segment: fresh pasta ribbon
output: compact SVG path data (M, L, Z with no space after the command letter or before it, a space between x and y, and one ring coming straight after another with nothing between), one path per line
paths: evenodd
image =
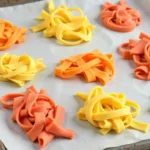
M88 82L92 82L97 80L98 79L103 85L107 84L108 81L111 80L114 75L114 64L113 55L111 54L104 54L98 51L99 50L94 50L94 51L69 57L69 58L60 61L60 66L56 67L55 70L55 76L65 79L67 79L71 78L76 75L83 75L86 81Z
M25 41L24 34L28 33L27 32L27 29L25 28L19 28L16 26L15 26L9 22L4 20L0 20L0 51L3 50L10 48L12 45L16 43L17 44L18 44Z
M60 41L62 44L71 46L73 45L77 45L83 42L86 42L91 41L92 37L92 31L94 28L95 27L91 24L90 23L87 18L84 14L82 10L79 8L69 8L65 5L61 5L60 7L56 8L55 9L55 5L52 0L50 0L48 6L49 13L43 10L42 9L41 16L37 18L37 20L41 20L43 21L39 24L32 27L31 26L31 31L34 32L36 32L44 30L44 37L48 38L52 37L56 37L58 41ZM75 11L79 13L80 15L81 16L74 15L72 11Z
M94 88L87 94L86 94L79 92L76 93L77 96L84 100L84 107L80 108L80 109L77 114L77 117L82 120L87 120L93 125L100 128L100 133L104 135L113 130L117 133L123 132L126 128L130 127L137 130L144 132L147 132L149 125L149 124L138 121L132 118L136 117L140 112L140 106L135 102L127 99L125 95L121 93L105 93L101 87L99 86L98 86ZM134 111L131 110L134 109Z
M10 55L6 53L4 55L0 56L0 81L11 81L15 83L20 86L22 86L24 85L26 81L28 81L32 80L36 73L44 69L45 67L45 66L42 61L42 59L39 59L35 60L29 56L27 55L18 56L14 55Z
M150 36L147 35L143 33L141 33L139 37L141 39L139 40L135 40L131 39L126 43L121 44L119 48L119 52L121 53L123 59L132 59L137 67L135 68L134 73L135 77L140 79L143 80L150 80Z
M32 87L27 88L26 93L22 93L8 94L4 95L1 99L1 102L4 108L13 109L12 120L16 122L26 133L29 138L32 142L38 140L40 147L44 147L54 139L54 137L62 137L70 139L72 139L74 135L74 131L67 129L63 128L62 125L64 118L65 111L63 107L56 105L54 101L48 96L48 92L45 90L41 89L39 93L34 86L30 86Z
M113 30L121 32L129 32L133 30L137 26L141 23L141 17L140 12L128 6L126 2L123 1L125 0L120 0L120 4L118 4L114 5L108 2L105 2L104 7L104 8L100 14L100 17L104 25L105 26L110 29Z

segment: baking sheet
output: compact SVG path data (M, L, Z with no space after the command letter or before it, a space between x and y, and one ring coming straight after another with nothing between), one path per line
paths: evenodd
M43 33L41 32L33 34L29 31L26 37L27 41L19 45L15 45L6 51L0 52L0 56L6 52L19 55L28 54L34 58L38 58L42 57L44 62L47 67L45 70L37 74L33 81L26 83L24 87L20 88L12 83L0 82L0 96L10 92L24 92L26 88L32 85L36 86L38 89L42 88L46 89L51 97L56 103L65 107L66 111L65 121L63 126L67 128L75 130L76 134L74 140L60 139L55 139L46 147L42 150L82 150L86 149L101 150L104 148L112 146L117 146L134 142L144 139L150 138L150 129L146 134L135 130L129 129L119 134L110 133L104 136L101 135L96 128L91 125L86 121L81 121L76 118L76 113L83 104L80 100L75 98L76 91L89 92L90 89L95 86L100 85L99 82L87 83L83 80L77 77L69 80L63 80L54 76L53 72L56 65L58 64L59 60L73 55L91 51L97 48L105 53L114 53L116 73L114 78L104 88L105 91L110 92L122 92L126 94L127 98L136 101L141 107L141 112L137 119L146 122L150 122L150 111L148 111L150 106L150 81L143 81L133 78L133 72L134 66L132 61L126 61L122 60L120 55L117 52L117 48L119 44L125 42L131 38L137 38L141 31L150 35L149 27L150 23L149 17L150 17L150 0L127 0L128 4L141 12L142 16L142 24L133 31L129 33L118 33L105 28L99 20L99 13L105 0L54 0L57 6L64 3L71 7L79 7L83 10L90 20L96 27L96 28L93 34L93 41L76 46L64 46L58 43L56 39L47 39L43 37ZM35 150L39 149L39 145L31 142L19 126L10 120L12 111L0 107L0 138L6 145L9 150ZM4 8L0 8L0 18L10 21L16 25L22 27L24 26L28 28L37 23L35 19L40 13L47 3L47 1L42 1L34 3L16 6ZM114 3L119 2L116 0L110 1Z

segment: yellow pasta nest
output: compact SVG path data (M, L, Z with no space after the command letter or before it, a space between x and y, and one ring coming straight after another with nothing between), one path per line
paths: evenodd
M0 56L0 81L11 81L19 85L19 86L23 86L25 82L25 81L29 81L32 80L36 73L40 71L45 68L45 66L42 62L42 59L39 59L35 60L29 56L27 55L18 56L14 55L10 55L6 53L2 56Z
M84 14L82 10L79 8L69 8L65 5L61 5L60 7L56 8L52 0L50 0L49 4L48 5L48 9L49 13L43 10L42 9L41 16L36 19L39 20L43 20L41 23L35 26L31 27L31 31L34 32L36 32L44 30L44 37L48 38L52 37L56 37L62 44L67 45L75 45L85 42L91 41L92 37L92 31L94 28L94 26L90 24L87 18ZM73 11L77 11L80 15L80 16L75 15L74 16Z
M109 131L113 130L117 133L119 133L125 130L126 128L131 127L131 128L145 132L147 132L149 125L146 123L142 123L132 118L136 117L140 112L140 106L136 103L130 100L127 100L125 95L121 93L122 94L112 93L105 93L101 87L97 86L90 91L89 94L86 94L78 92L75 94L85 101L84 107L80 108L79 113L78 111L77 117L82 120L87 120L93 125L100 128L100 133L104 135L108 133Z

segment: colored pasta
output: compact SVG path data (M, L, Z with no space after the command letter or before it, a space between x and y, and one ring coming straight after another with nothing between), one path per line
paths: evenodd
M124 2L124 0L120 0L120 4L118 4L114 5L108 2L105 2L104 7L104 8L100 14L100 17L104 25L105 26L110 29L113 30L121 32L129 32L133 30L137 26L141 23L141 17L140 12L128 6L127 3Z
M34 32L36 32L44 30L44 37L48 38L52 37L56 37L58 41L65 45L71 45L69 46L76 45L77 45L83 42L86 42L91 41L92 37L92 31L94 28L94 26L90 24L90 23L87 18L84 14L82 10L79 8L69 8L65 5L61 5L60 7L56 8L52 0L50 0L48 7L49 12L42 10L41 15L41 16L36 19L41 20L42 20L42 23L39 24L32 27L31 26L31 31ZM73 11L79 12L80 16L75 15L74 16Z
M25 41L24 34L27 33L27 29L25 28L19 28L16 26L15 26L9 22L4 20L0 20L0 50L5 50L9 48L14 44L16 44L14 43L18 44Z
M131 39L126 43L121 44L119 48L119 52L121 53L123 59L133 59L134 62L137 67L135 68L134 73L135 77L142 80L150 80L150 71L149 67L150 63L150 36L147 35L143 33L141 33L139 37L141 39L139 40L135 40Z
M6 53L4 55L0 56L0 81L11 81L15 83L20 86L22 86L24 85L26 81L28 81L32 80L36 73L44 69L45 67L46 66L42 63L42 59L39 59L35 60L29 56L27 55L18 56L16 55L10 55Z
M117 133L123 132L126 128L130 127L137 130L145 132L147 132L149 125L146 123L140 122L134 119L133 118L137 116L140 112L140 106L136 103L132 101L127 99L125 95L121 93L105 93L101 87L97 86L90 91L89 94L86 94L78 92L75 94L79 97L83 100L84 100L84 107L80 108L78 112L77 117L82 120L87 120L93 125L100 128L100 133L104 135L108 133L109 131L113 130ZM134 111L132 113L131 108L134 108Z
M70 139L72 139L74 135L74 131L67 129L63 128L62 125L64 118L64 112L65 114L64 108L58 105L56 105L54 101L48 96L48 92L45 90L41 89L40 92L37 92L34 86L30 86L32 87L27 88L26 93L17 93L4 95L1 99L1 102L4 108L13 109L12 120L14 121L24 130L31 141L34 142L38 140L40 147L44 147L54 139L54 137L62 137Z
M86 81L88 82L92 82L97 80L98 79L103 85L107 84L110 79L112 79L112 78L114 74L114 63L112 54L104 54L98 51L99 50L94 50L94 51L83 54L75 55L77 56L72 56L66 59L60 61L60 66L56 67L55 70L55 74L56 76L64 79L68 79L71 78L76 75L83 75Z

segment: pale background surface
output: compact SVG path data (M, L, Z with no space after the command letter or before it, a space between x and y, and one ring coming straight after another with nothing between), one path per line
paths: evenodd
M89 92L90 89L95 86L100 85L99 82L87 83L78 77L68 80L64 80L57 78L53 75L53 71L59 60L76 54L92 51L97 48L103 52L106 53L110 52L114 54L116 73L114 79L107 84L104 88L105 91L110 92L122 92L126 94L127 98L134 100L141 106L141 112L137 119L146 122L150 122L150 112L148 112L150 105L150 81L143 81L133 78L133 72L134 66L132 62L122 60L120 55L117 52L117 48L119 44L126 41L131 38L137 38L141 31L150 35L149 24L150 26L150 11L148 12L150 5L150 0L128 0L129 5L139 10L142 15L142 24L132 32L128 33L118 33L107 29L103 27L99 19L99 12L104 0L54 0L57 6L64 3L71 7L81 7L85 13L93 24L97 26L93 34L93 39L91 42L82 44L78 46L67 47L60 44L54 39L45 39L42 32L33 34L29 31L26 37L26 42L18 45L14 45L13 47L6 51L12 54L22 55L23 54L28 54L35 58L42 57L44 62L47 67L45 70L36 75L33 81L26 83L24 87L19 88L14 84L10 83L0 82L0 96L10 92L15 93L20 92L24 92L26 88L33 84L39 89L42 88L48 90L50 97L55 100L56 103L65 107L66 111L65 121L63 126L67 128L75 130L76 134L74 140L58 139L53 140L44 150L82 150L86 149L99 150L111 146L117 146L122 144L126 144L139 141L140 140L150 138L150 130L146 133L144 133L130 129L128 129L124 132L118 135L110 133L105 136L99 134L98 130L87 122L76 119L76 113L83 104L82 102L74 97L76 91ZM38 144L35 144L30 141L22 130L14 123L10 120L12 112L1 107L0 110L0 139L5 143L9 150L35 150L39 149ZM39 2L3 8L0 8L0 18L10 21L16 25L22 27L24 26L28 28L36 24L35 17L39 16L40 12L46 4L46 1L41 1ZM0 55L4 54L6 52L0 52ZM118 1L113 0L114 3Z

